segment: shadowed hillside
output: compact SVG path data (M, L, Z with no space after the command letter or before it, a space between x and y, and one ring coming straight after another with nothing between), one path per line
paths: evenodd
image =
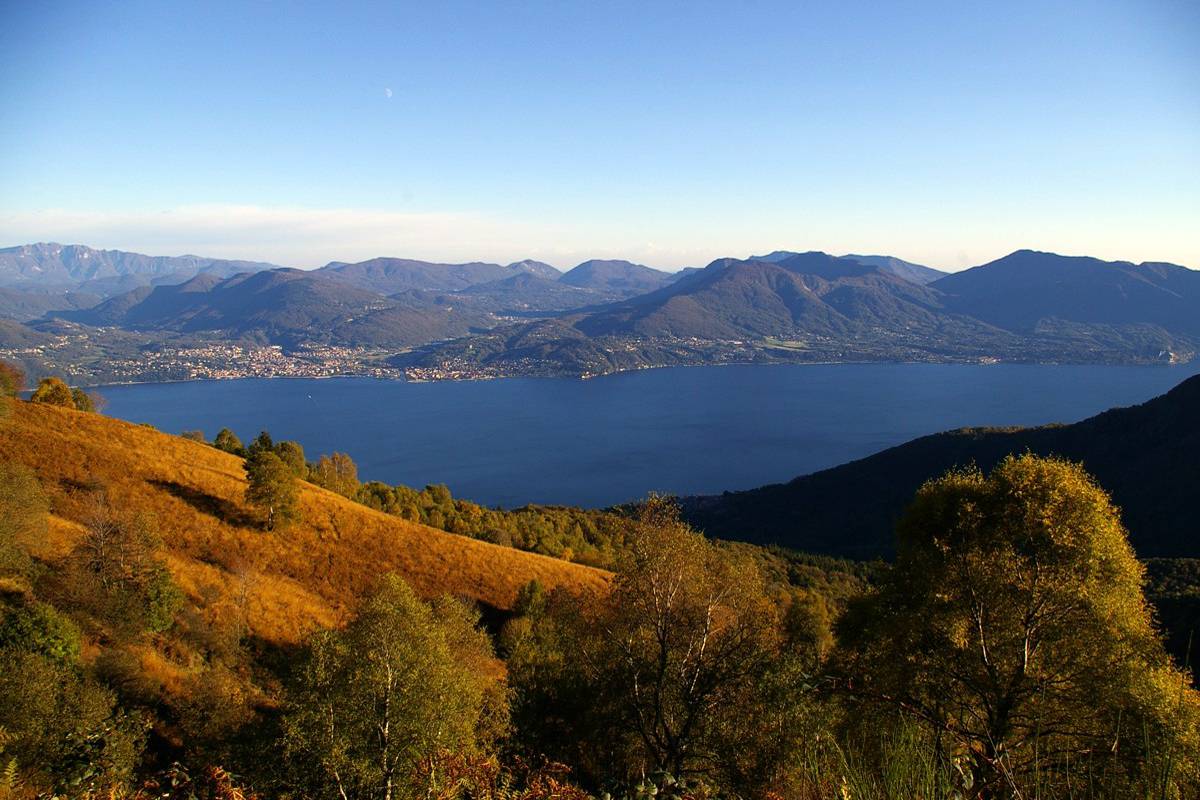
M51 501L51 531L39 556L52 562L68 551L80 534L94 496L102 490L114 508L151 515L161 532L167 563L176 581L194 601L201 592L246 593L248 625L253 636L278 644L294 643L315 626L337 624L352 612L358 599L387 572L399 573L422 595L462 595L494 608L509 609L520 587L535 579L547 588L562 586L585 592L604 588L609 574L602 571L450 534L377 512L310 484L300 484L301 521L281 532L265 533L252 519L243 498L245 484L242 460L203 444L128 423L44 405L17 402L10 417L0 425L0 459L21 462L35 471Z
M1141 558L1195 556L1200 545L1200 526L1195 515L1195 497L1200 481L1200 376L1188 379L1167 394L1139 406L1111 410L1078 423L1027 429L964 429L923 437L858 461L758 489L688 500L688 518L712 536L781 545L810 552L865 558L892 553L894 524L921 484L953 467L974 464L987 471L1008 454L1030 451L1080 461L1119 505L1133 545Z
M1172 264L1112 262L1086 257L1073 257L1021 249L996 261L938 279L931 285L945 295L946 308L1011 331L1045 332L1065 322L1078 326L1138 326L1161 329L1193 337L1200 335L1200 314L1195 313L1200 299L1200 272Z

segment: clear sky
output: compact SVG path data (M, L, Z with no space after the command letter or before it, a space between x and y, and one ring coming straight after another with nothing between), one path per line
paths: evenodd
M1022 247L1137 261L1165 260L1200 268L1200 2L759 2L334 3L246 2L0 2L0 246L50 240L155 253L254 258L300 267L384 255L447 260L539 258L564 267L590 257L623 257L668 269L779 248L889 254L950 270L981 263Z

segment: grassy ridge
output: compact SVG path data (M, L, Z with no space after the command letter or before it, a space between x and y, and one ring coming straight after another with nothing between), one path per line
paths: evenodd
M460 595L498 609L509 609L520 587L535 579L548 588L561 586L583 592L604 590L610 576L603 571L450 534L372 510L308 483L300 484L301 521L281 533L263 533L243 501L245 484L242 460L199 443L98 415L41 405L15 403L9 420L0 429L0 459L25 464L36 472L51 500L52 524L40 555L51 561L68 550L81 531L95 489L101 488L115 507L153 517L162 534L166 560L175 580L193 600L206 591L245 595L248 625L253 636L277 644L294 643L313 627L340 623L385 572L401 574L422 595Z

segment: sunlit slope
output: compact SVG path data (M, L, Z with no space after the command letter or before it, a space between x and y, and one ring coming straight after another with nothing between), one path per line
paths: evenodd
M177 581L193 598L212 590L243 597L253 634L278 643L294 642L315 625L337 624L383 573L396 571L420 592L427 595L446 593L468 597L497 608L509 608L521 586L535 578L548 588L563 586L582 592L603 589L609 576L603 571L446 533L374 511L310 484L301 483L302 520L282 532L261 531L243 500L245 484L242 460L200 443L97 415L24 402L15 404L11 417L0 423L0 459L22 462L36 471L51 500L52 519L41 555L52 562L69 551L101 489L118 509L152 516L162 535L166 560Z

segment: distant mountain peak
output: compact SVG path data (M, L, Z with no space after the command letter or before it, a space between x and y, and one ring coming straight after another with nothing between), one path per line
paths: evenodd
M538 277L553 280L558 280L564 274L560 270L547 263L531 259L525 259L508 264L506 269L534 275Z
M764 255L758 256L752 255L745 260L754 261L763 261L775 263L804 254L799 251L781 250L775 250ZM817 252L815 251L805 251L808 252Z
M1112 326L1134 325L1160 329L1200 338L1200 274L1179 265L1120 262L1022 249L983 265L945 276L930 285L945 295L948 309L1012 331L1034 331L1057 320Z
M919 284L926 285L945 276L949 273L923 265L907 261L893 256L846 254L843 258L854 260Z
M600 259L593 259L583 262L564 274L560 280L569 285L585 288L610 290L617 289L634 293L646 293L662 287L673 281L672 274L624 260Z

